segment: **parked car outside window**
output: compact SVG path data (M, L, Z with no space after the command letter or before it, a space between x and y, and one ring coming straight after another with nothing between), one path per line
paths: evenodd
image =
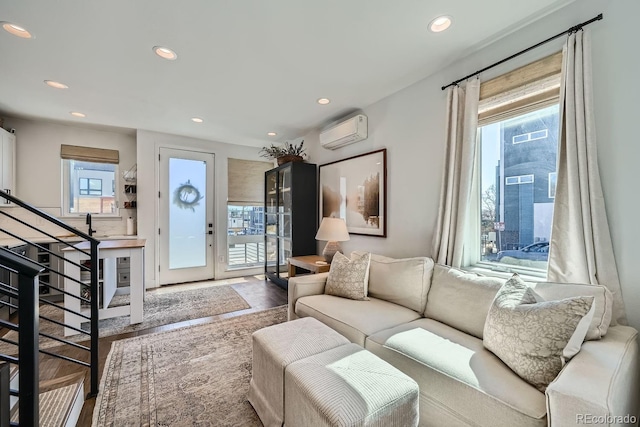
M517 250L506 250L498 252L496 259L499 263L503 258L508 257L519 259L538 261L548 261L549 247L549 242L539 242L524 247Z

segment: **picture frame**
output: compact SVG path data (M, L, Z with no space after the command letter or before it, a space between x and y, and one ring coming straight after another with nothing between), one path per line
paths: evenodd
M386 217L387 183L387 169L386 164L387 150L386 148L324 164L319 166L319 217L320 221L325 217L338 217L344 219L350 234L363 235L381 237L387 237Z

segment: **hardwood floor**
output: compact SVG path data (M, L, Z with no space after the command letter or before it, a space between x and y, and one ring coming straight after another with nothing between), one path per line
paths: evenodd
M158 332L166 331L192 325L203 324L283 305L287 303L287 291L268 281L258 279L253 276L246 276L244 282L230 284L247 302L252 308L229 313L155 327L150 329L101 338L99 342L99 378L101 378L103 369L113 341ZM89 393L89 370L75 364L45 355L41 355L40 380L44 381L62 377L70 374L85 372L85 391ZM95 397L85 401L79 421L77 426L91 426L92 416L95 403ZM89 357L88 352L65 346L65 348L59 347L49 349L56 353L78 359L88 361Z

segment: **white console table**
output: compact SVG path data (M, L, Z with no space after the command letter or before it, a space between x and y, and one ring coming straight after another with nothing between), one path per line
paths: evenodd
M144 250L146 239L136 240L108 240L100 242L98 246L98 259L103 260L103 277L101 291L99 297L99 319L130 315L130 324L142 323L143 317L144 285L143 270ZM115 293L127 288L117 288L117 258L129 257L130 261L130 305L114 307L108 307ZM77 312L87 315L91 312L89 308L83 308L79 299L65 295L64 300L65 307ZM85 254L70 247L63 250L64 258L77 264L91 258ZM65 323L76 328L80 328L81 324L87 320L72 313L64 312ZM81 280L80 268L65 261L64 271L66 275L79 281ZM72 280L65 278L64 283L64 290L74 295L80 295L80 284ZM86 252L90 251L90 244L87 240L73 246ZM65 336L79 334L75 330L65 327Z

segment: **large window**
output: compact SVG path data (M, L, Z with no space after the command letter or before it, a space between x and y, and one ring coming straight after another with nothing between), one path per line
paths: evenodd
M481 160L481 259L517 267L546 269L554 203L550 188L555 188L555 178L559 113L557 104L539 110L480 127ZM512 144L515 135L541 135L540 129L545 129L546 138L537 137L536 144Z
M262 267L265 261L264 232L264 188L265 172L273 167L273 163L267 162L229 158L227 163L228 171L227 232L227 249L228 269Z
M116 215L118 211L118 202L115 190L117 186L118 165L109 163L93 162L66 159L62 161L63 167L63 215L82 215L88 213L101 215Z
M479 112L480 171L479 175L480 205L478 211L480 223L479 259L493 268L543 275L547 268L555 195L559 125L559 109L558 100L560 80L561 53L557 53L487 82L481 84Z

